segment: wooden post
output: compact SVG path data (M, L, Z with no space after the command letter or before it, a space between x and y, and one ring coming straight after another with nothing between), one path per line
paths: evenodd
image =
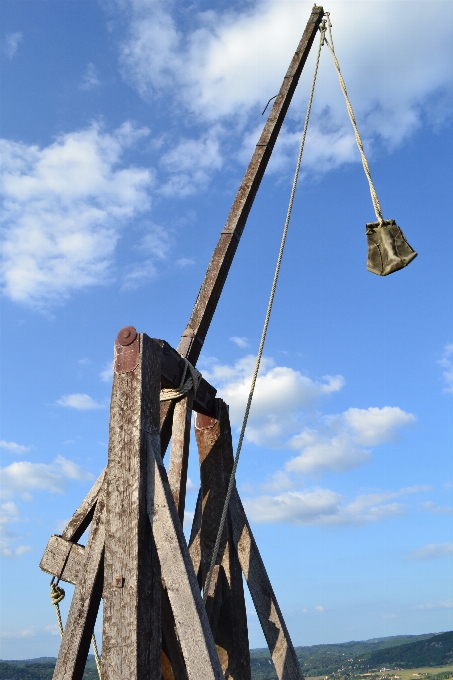
M110 416L109 455L106 479L107 485L106 510L106 540L103 596L104 602L102 654L102 680L161 678L160 578L156 583L156 575L160 571L153 568L152 557L153 552L152 537L147 508L152 487L148 474L148 433L159 434L161 346L144 334L136 336L137 365L130 370L134 363L115 363Z
M224 676L237 680L250 680L251 676L247 621L241 569L233 543L228 519L225 528L215 570L208 595L206 606ZM222 400L216 399L216 419L197 414L195 424L195 430L199 454L201 477L201 524L198 532L200 581L203 585L208 572L233 463L231 432L227 405ZM192 551L195 558L196 550L193 546Z
M170 457L168 467L168 479L181 524L184 522L184 517L188 462L190 439L191 418L192 414L193 394L188 394L177 402L174 409L173 422L171 440Z

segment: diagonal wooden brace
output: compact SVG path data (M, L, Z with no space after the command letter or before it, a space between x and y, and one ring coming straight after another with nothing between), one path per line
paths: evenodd
M189 680L223 680L223 676L206 613L181 525L174 503L170 487L160 453L160 437L150 434L148 438L148 460L149 480L154 476L154 480L149 486L149 490L154 490L154 497L149 497L148 508L155 543L161 567L162 575L168 594L174 617L176 628L184 657Z
M237 490L234 488L229 505L233 538L244 576L248 585L263 632L266 639L277 674L278 680L304 680L293 645L267 573L249 524Z
M97 502L91 526L90 532L78 583L73 596L60 648L54 673L53 680L81 680L83 676L92 636L102 594L103 574L103 563L105 536L105 494L101 494Z

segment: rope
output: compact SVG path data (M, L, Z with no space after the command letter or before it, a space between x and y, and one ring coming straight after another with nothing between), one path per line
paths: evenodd
M363 167L368 181L373 205L377 219L380 224L384 221L380 204L372 179L367 159L364 152L362 140L359 134L354 114L347 92L345 84L340 69L339 63L335 53L331 29L332 25L330 19L330 13L326 12L330 42L324 36L324 40L330 50L338 76L340 84L346 103L346 105L350 120L353 127L356 141L362 160Z
M184 357L182 357L185 363L185 367L180 384L177 388L161 389L160 396L160 401L168 401L182 397L193 389L194 395L196 394L199 385L202 377L202 374ZM190 373L186 380L186 377L188 372Z
M321 23L320 30L321 34L311 89L296 167L290 197L283 233L275 271L257 357L242 426L223 509L219 527L209 569L203 592L203 602L206 603L217 558L231 496L235 482L236 473L250 410L265 342L277 284L284 249L291 215L303 152L312 104L321 51L325 36L325 22Z
M63 636L63 632L64 632L59 604L65 598L65 590L58 586L59 579L54 583L55 577L52 577L50 587L51 604L55 606L55 608L61 639ZM94 633L93 634L91 639L94 652L95 660L99 677L101 680L101 662Z

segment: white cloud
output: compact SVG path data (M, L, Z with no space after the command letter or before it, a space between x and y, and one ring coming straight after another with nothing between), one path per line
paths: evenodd
M297 525L357 525L380 521L391 517L404 515L406 511L404 504L395 501L395 499L426 490L422 487L407 488L396 491L362 494L351 501L331 490L317 487L313 489L298 491L288 491L275 496L265 495L254 498L247 498L243 499L244 506L251 520L260 523L280 523L284 522Z
M11 300L37 306L41 306L67 298L73 291L93 285L105 283L109 280L113 254L123 225L134 216L150 208L149 190L153 183L153 175L148 169L133 167L121 167L122 155L125 149L149 133L148 129L137 129L128 121L111 134L104 132L96 122L87 129L62 135L47 147L42 148L0 139L0 148L3 158L2 183L3 205L3 291Z
M325 417L318 424L317 429L306 429L291 439L289 446L300 451L299 455L288 462L285 467L286 471L300 473L319 473L327 470L346 471L364 463L370 458L370 451L364 446L374 446L397 439L397 430L415 423L415 417L397 407L386 406L382 408L372 407L365 409L351 408L339 415Z
M453 344L446 344L444 351L443 356L439 363L446 370L443 372L443 376L446 386L443 391L446 392L453 393Z
M264 358L257 381L245 438L259 446L285 448L298 451L298 455L287 462L284 471L279 471L268 481L267 488L274 490L293 486L291 474L319 474L329 470L344 472L362 464L370 458L372 452L367 448L396 440L399 429L408 427L416 421L415 416L395 406L371 407L367 409L351 408L341 414L322 416L314 410L321 399L340 390L345 382L342 376L325 376L320 380L314 380L289 367L275 366L272 359ZM229 404L231 424L237 427L241 425L250 388L251 378L255 363L255 357L250 355L241 359L231 366L220 364L214 360L206 363L207 368L203 368L204 376L218 387L218 394ZM308 419L312 421L312 427L303 426Z
M258 445L281 446L289 435L300 428L300 410L313 408L322 397L340 390L344 383L342 376L324 376L321 381L315 381L289 367L275 366L273 359L263 358L257 381L245 438ZM230 418L233 426L239 427L242 422L255 363L255 356L249 355L237 361L233 366L222 365L212 361L202 373L218 387L218 394L230 405Z
M234 336L230 337L231 341L241 348L245 348L249 346L249 342L247 338L245 337Z
M160 160L160 165L170 176L167 182L160 187L159 192L166 196L177 196L182 197L187 196L205 188L210 181L212 172L221 168L222 164L222 158L220 152L220 143L219 139L221 131L218 126L214 126L198 139L183 139L173 148L163 154Z
M429 511L434 513L445 514L453 514L453 507L445 506L439 506L432 502L433 501L430 501L423 503L423 508Z
M125 76L144 98L170 91L176 97L179 109L210 125L221 124L245 125L251 114L258 115L271 95L276 94L299 41L311 8L308 2L292 3L275 0L256 0L235 11L230 8L223 13L215 9L193 14L190 28L178 23L171 4L158 0L118 0L118 4L127 10L128 33L122 45L120 59ZM435 3L410 3L403 32L389 4L384 2L347 3L333 0L330 10L333 23L336 49L367 150L379 139L391 147L399 143L412 134L426 117L434 126L450 115L448 96L452 91L453 77L450 66L452 58L453 26L448 14L439 22ZM324 48L307 144L306 161L310 166L321 165L323 171L354 159L359 160L345 106L329 52ZM305 108L314 55L312 53L289 116L300 127ZM287 130L277 151L283 166L288 152L298 141L299 133ZM422 42L416 38L422 33L425 37ZM391 45L391 49L382 49L382 44Z
M169 233L162 227L150 222L147 226L147 232L139 244L136 249L146 256L145 260L131 264L127 269L122 278L122 288L129 290L133 290L155 278L157 274L157 269L156 262L166 260L173 241Z
M79 89L88 91L100 84L100 83L95 66L91 61L87 66L83 79L79 86Z
M113 361L111 361L106 364L104 369L101 371L100 376L101 380L105 382L109 382L112 380L113 376Z
M11 60L16 53L19 45L23 38L22 32L15 32L11 33L6 33L3 43L3 51L7 58Z
M83 411L88 410L95 410L105 408L105 405L97 402L91 397L89 395L82 393L75 393L73 394L66 395L58 399L56 403L61 406L68 407Z
M409 559L421 560L428 559L438 558L453 555L453 542L447 542L440 544L429 544L418 548L413 551L408 555Z
M4 440L0 440L0 448L3 448L13 453L18 454L24 453L30 450L31 447L18 444L15 442L9 442Z
M10 497L14 494L18 494L27 500L31 499L30 491L46 491L52 493L64 493L68 479L83 481L92 479L93 475L85 471L75 463L59 455L52 464L34 463L23 461L14 463L1 469L2 491L4 497Z

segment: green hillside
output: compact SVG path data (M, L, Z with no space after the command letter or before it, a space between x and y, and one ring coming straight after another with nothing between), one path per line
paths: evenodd
M447 664L453 662L453 632L448 632L436 635L428 639L385 649L374 651L358 658L357 663L371 667L390 666L390 665L405 668L427 666L438 666Z
M339 677L344 678L360 674L374 668L388 667L413 668L442 666L453 662L453 632L437 634L428 634L416 636L402 636L381 638L364 641L353 641L345 643L295 648L304 674L308 676L331 676L331 680ZM52 658L42 658L25 661L0 661L0 680L51 680L56 660ZM276 680L276 674L267 649L251 650L252 680ZM98 680L94 657L89 656L83 680ZM438 675L435 680L445 680Z

